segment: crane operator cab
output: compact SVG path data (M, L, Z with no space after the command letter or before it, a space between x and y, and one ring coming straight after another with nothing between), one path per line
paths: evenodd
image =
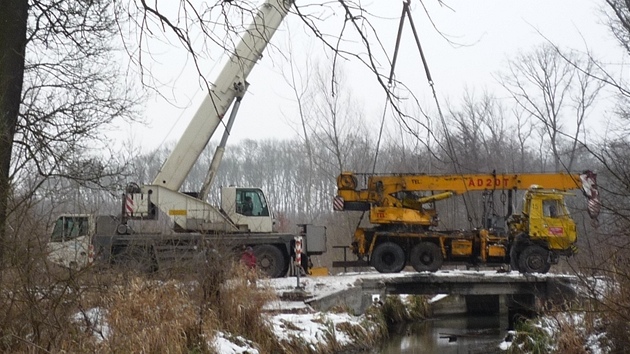
M251 232L272 232L273 221L271 215L265 196L261 189L257 188L247 188L223 187L221 194L221 206L224 212L237 224L246 224Z
M569 255L573 253L572 245L576 242L577 236L577 231L575 222L570 216L564 197L570 194L552 190L548 190L540 188L532 188L525 195L525 202L523 211L528 213L528 229L530 239L537 241L543 241L549 249L560 253Z
M48 259L54 263L65 267L78 269L86 266L93 262L93 247L91 241L91 237L94 232L94 222L91 222L91 216L87 214L68 214L59 216L54 225L49 242L47 245Z

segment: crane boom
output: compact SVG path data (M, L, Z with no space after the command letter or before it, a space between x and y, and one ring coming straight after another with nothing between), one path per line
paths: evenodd
M425 204L474 191L511 190L528 190L532 185L558 191L566 191L580 188L589 199L589 213L594 219L599 212L599 203L594 186L595 174L589 170L581 174L556 173L464 174L431 175L425 174L366 174L366 189L358 189L357 173L344 172L337 177L338 193L333 205L336 210L370 211L370 222L375 224L396 223L404 223L420 225L434 225L436 213L434 209L421 207ZM413 196L413 192L428 192L440 194L425 196Z
M380 202L384 198L395 199L393 194L400 191L447 191L457 194L461 194L472 191L495 190L508 190L512 189L525 190L534 185L542 184L544 188L554 189L563 191L582 188L582 180L580 174L554 173L529 173L507 174L458 174L436 175L421 174L367 175L367 189L356 189L357 181L354 172L344 172L337 178L339 196L343 197L346 201L357 202Z
M162 166L152 184L161 186L173 191L178 191L185 179L217 128L241 88L246 86L246 80L273 35L287 14L294 0L267 0L260 8L253 22L246 31L229 60L220 73L180 139L171 154Z

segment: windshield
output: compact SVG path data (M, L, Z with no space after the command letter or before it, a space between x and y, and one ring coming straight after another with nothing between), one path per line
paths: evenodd
M543 200L543 215L546 217L557 218L566 216L566 209L564 205L563 200L553 199Z
M265 197L263 193L260 189L238 189L236 198L237 206L237 212L244 215L249 216L269 216L269 209Z
M76 238L82 236L88 235L88 218L85 216L74 216L70 217L66 216L61 216L55 223L51 237L51 242L60 242Z

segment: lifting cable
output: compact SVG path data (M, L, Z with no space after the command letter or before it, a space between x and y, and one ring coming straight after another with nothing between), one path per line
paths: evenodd
M372 174L374 174L376 169L377 161L379 153L382 136L387 109L387 104L389 100L389 95L386 95L386 97L383 112L381 119L381 122L378 136L375 154L373 163Z
M392 65L388 85L392 84L394 72L402 35L402 31L405 19L405 15L408 19L411 26L415 41L420 54L427 79L432 91L433 96L444 132L447 145L447 153L452 160L454 169L456 174L462 175L460 167L450 135L447 129L447 125L438 100L434 82L430 73L429 67L416 30L409 8L410 4L410 0L405 0L403 3L403 7L398 32L395 49L392 61ZM474 227L470 213L469 204L465 194L462 195L467 215L467 218L471 228ZM477 216L473 209L475 220Z
M383 115L382 113L381 123L378 136L376 148L373 164L372 173L374 175L380 148L380 144L384 127L384 123L386 115L387 109L387 103L389 100L389 96L387 96L386 99L384 106ZM361 215L357 224L357 229L359 228L362 221L366 212L367 211L363 211ZM365 179L363 184L367 185L367 179Z
M390 100L389 95L386 95L383 112L382 114L379 132L376 147L375 153L372 170L372 174L376 174L375 173L379 153L380 149L380 145L384 128L384 124L386 116L387 108L387 104ZM363 211L360 217L357 225L357 229L359 228L362 221L366 212L367 211ZM367 179L363 183L367 185ZM389 84L391 87L391 78Z

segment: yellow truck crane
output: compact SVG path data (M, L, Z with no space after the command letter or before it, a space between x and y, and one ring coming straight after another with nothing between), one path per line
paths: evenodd
M549 173L531 174L462 174L438 175L416 174L358 174L346 171L337 177L338 194L333 202L336 211L368 211L371 227L357 227L351 249L358 259L353 265L368 264L383 273L397 273L409 264L417 271L438 271L444 262L477 265L497 265L510 264L511 268L526 273L545 273L550 269L550 265L558 262L559 256L572 256L576 251L577 234L575 221L570 216L564 200L567 190L581 189L588 200L588 207L590 218L596 218L600 207L595 173L588 171L581 174ZM434 202L474 191L480 191L487 197L496 190L507 191L508 201L507 215L493 219L485 203L482 226L469 230L437 230L438 217ZM521 214L512 214L512 195L517 190L525 190ZM357 176L365 178L366 188L359 190ZM354 262L345 262L346 267Z

